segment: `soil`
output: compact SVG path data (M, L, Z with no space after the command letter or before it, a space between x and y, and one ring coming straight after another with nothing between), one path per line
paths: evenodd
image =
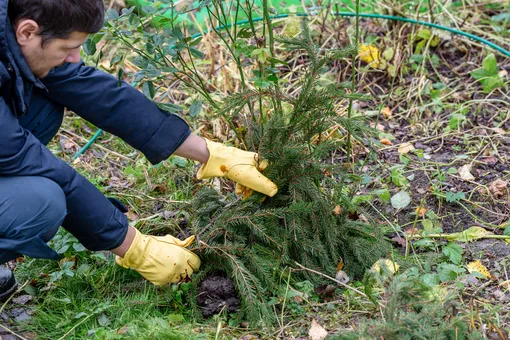
M226 277L224 273L212 273L201 282L197 292L197 298L196 296L197 303L202 309L203 316L208 318L225 310L230 313L234 313L238 311L240 307L240 301L235 290L233 281Z

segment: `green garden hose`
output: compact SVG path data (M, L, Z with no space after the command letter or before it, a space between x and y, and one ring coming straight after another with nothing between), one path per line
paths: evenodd
M435 28L440 30L447 31L451 33L469 38L492 48L505 56L510 58L510 52L502 47L485 39L469 33L456 29L428 22L416 20L404 17L386 15L365 13L367 14L359 14L359 17L398 21ZM97 139L102 134L103 130L99 129L94 135L72 158L73 161L83 154ZM310 15L304 13L297 13L293 14L282 14L270 17L272 19L276 19L292 17L292 16L305 17ZM349 12L333 12L332 15L343 17L355 17L357 13ZM248 24L250 20L243 20L235 23L235 25L240 25ZM226 25L217 27L216 30L220 30L228 28L232 26L232 24L228 24ZM203 34L209 33L207 30L202 33L198 33L192 36L193 39ZM253 22L263 21L264 17L261 17L252 19Z

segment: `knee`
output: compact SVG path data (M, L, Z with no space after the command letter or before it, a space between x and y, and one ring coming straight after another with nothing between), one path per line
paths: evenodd
M38 204L39 209L37 213L42 222L41 229L45 230L42 236L43 240L47 242L54 237L67 214L66 199L65 195L60 186L51 180L45 178L41 178L42 180L38 189L35 194Z
M15 235L9 235L15 237L27 237L41 235L46 242L54 236L67 213L65 195L59 185L49 179L42 177L20 177L18 178L10 178L11 182L9 185L10 189L8 195L8 207L4 214L8 216L13 228L9 228Z
M66 214L66 200L64 192L58 184L51 180L43 177L36 177L36 183L34 184L33 197L37 206L39 207L39 211L45 216L48 221L61 222Z

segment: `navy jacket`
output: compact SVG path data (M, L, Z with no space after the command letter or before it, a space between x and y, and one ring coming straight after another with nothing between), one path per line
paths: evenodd
M64 106L95 125L121 138L135 148L139 150L153 163L157 163L169 157L184 141L191 134L188 125L178 116L165 112L138 91L125 83L119 84L115 77L82 64L66 64L51 71L49 75L41 80L35 78L21 52L16 40L7 14L8 0L0 0L0 176L43 176L59 184L65 194L68 214L62 226L69 230L88 248L92 250L113 249L121 244L127 231L127 221L125 216L92 184L63 161L57 158L29 132L20 126L18 118L27 112L33 87L44 89L48 99ZM48 257L57 258L56 253Z

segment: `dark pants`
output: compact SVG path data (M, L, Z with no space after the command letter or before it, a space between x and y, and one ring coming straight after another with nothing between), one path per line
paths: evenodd
M0 177L0 264L6 262L22 255L27 255L38 258L55 258L56 253L52 250L46 244L57 232L67 213L65 196L59 185L49 179L41 177ZM47 144L56 134L62 123L64 108L50 101L41 95L36 88L32 96L29 113L19 119L20 125L36 136L43 144Z

